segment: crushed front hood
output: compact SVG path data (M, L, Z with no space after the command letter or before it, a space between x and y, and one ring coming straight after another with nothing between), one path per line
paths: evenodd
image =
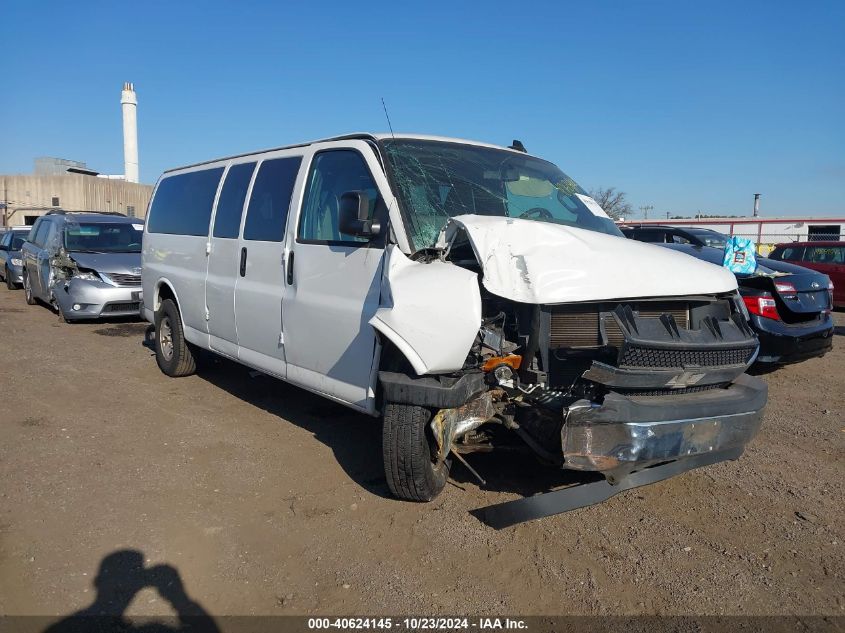
M482 267L484 287L494 294L524 303L541 304L719 293L735 290L737 285L734 275L727 270L682 254L645 243L583 229L537 221L494 216L462 215L451 218L439 237L438 246L445 247L465 232Z

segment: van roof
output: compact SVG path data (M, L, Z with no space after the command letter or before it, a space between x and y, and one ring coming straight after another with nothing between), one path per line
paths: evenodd
M296 144L269 148L261 150L240 153L173 168L165 170L165 174L180 170L237 158L274 151L304 147L319 143L346 140L367 140L378 141L392 139L415 140L425 140L457 143L492 148L512 152L525 156L524 152L506 147L483 142L458 138L408 133L352 133L333 137L324 138Z

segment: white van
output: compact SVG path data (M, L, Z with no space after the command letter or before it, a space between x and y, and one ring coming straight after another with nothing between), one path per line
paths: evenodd
M679 253L626 239L598 204L553 164L514 148L429 136L358 134L221 159L167 171L159 180L150 205L143 242L143 316L156 326L156 362L168 376L186 376L195 370L194 349L209 350L383 420L383 463L390 490L400 498L426 502L443 490L453 456L500 447L522 447L557 467L599 472L613 485L652 467L672 464L672 473L738 456L758 429L767 394L765 384L744 374L759 348L730 272Z

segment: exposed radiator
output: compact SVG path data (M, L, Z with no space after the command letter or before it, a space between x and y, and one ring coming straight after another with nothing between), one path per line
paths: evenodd
M602 345L599 326L599 313L603 311L611 311L619 304L587 304L552 307L550 322L550 345L551 349L574 347L596 347ZM689 328L689 302L625 302L642 317L658 317L663 313L671 314L680 328ZM624 338L614 319L605 319L606 331L609 344L619 346Z

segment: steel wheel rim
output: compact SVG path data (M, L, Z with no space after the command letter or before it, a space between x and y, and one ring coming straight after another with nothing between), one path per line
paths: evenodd
M173 343L172 328L170 322L169 317L164 317L161 321L159 330L159 344L162 355L166 361L170 361L173 356Z

